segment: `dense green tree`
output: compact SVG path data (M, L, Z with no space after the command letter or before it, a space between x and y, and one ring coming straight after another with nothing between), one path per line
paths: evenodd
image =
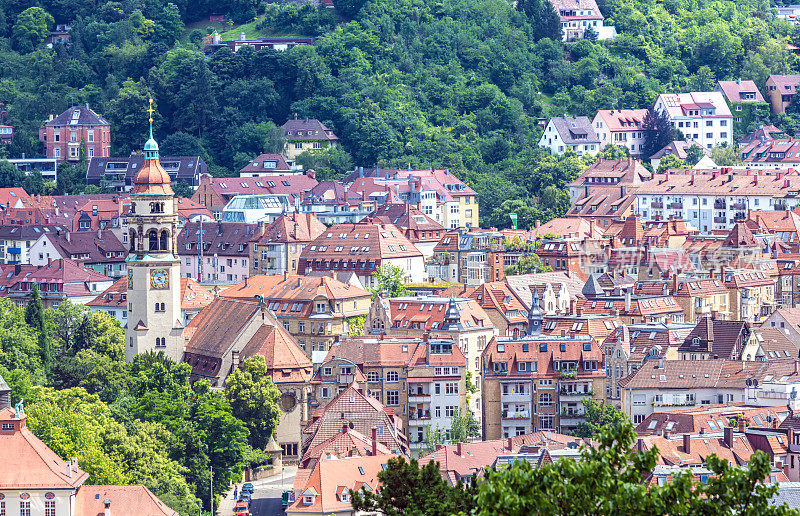
M255 355L246 359L240 369L236 369L225 381L225 396L231 404L233 415L245 423L249 431L249 443L253 448L263 450L266 446L275 429L279 423L281 414L278 404L280 393L275 385L267 375L267 368L264 357L260 355Z
M653 485L643 481L656 465L658 449L631 453L637 436L629 422L614 429L606 427L596 436L598 447L582 447L580 460L562 460L536 468L530 462L520 461L499 469L490 468L480 484L476 498L478 514L511 516L532 514L551 515L582 514L663 514L682 515L705 514L797 514L796 510L774 505L770 501L778 486L763 483L771 469L769 457L759 450L753 454L746 469L712 455L706 458L707 466L713 473L705 484L694 480L691 469L675 475L663 485Z
M665 156L659 160L658 167L656 171L657 174L664 174L668 170L677 168L681 168L685 165L678 157L672 154Z
M582 402L584 406L586 417L586 421L580 424L574 435L586 438L595 436L602 429L607 426L611 426L615 432L624 424L629 421L625 413L614 407L612 403L599 402L591 398L584 398Z
M693 145L687 150L686 157L683 162L688 166L692 167L697 164L704 155L702 149L697 145Z
M407 294L406 285L406 275L404 270L397 266L390 264L383 264L372 275L378 286L368 288L374 297L385 294L388 298L401 297Z
M520 257L519 260L514 264L506 269L505 274L510 276L514 275L535 273L548 272L552 271L551 267L543 265L537 254L530 254Z
M667 113L665 110L652 110L647 113L643 121L643 127L645 134L645 140L643 152L644 157L649 158L652 154L656 153L675 139L675 132L672 126Z
M23 53L30 53L49 35L49 31L54 22L53 17L42 8L34 6L27 9L19 14L12 30L13 36L14 48Z
M474 501L477 481L465 486L459 481L455 486L451 486L443 479L439 470L439 462L430 461L420 468L416 459L406 462L403 457L389 459L386 469L377 474L382 486L378 491L350 490L353 508L357 511L376 512L390 516L408 515L447 516L454 514L469 514L473 509L477 509Z

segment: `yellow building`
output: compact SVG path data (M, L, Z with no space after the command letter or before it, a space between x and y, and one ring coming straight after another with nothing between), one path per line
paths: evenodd
M334 133L318 120L309 118L299 119L295 114L295 118L286 122L283 126L283 135L287 142L286 155L289 160L295 160L298 155L306 151L312 152L329 149L335 146L338 141L338 137Z
M340 281L330 276L301 276L288 274L281 275L257 275L220 292L220 297L247 299L262 296L268 309L273 312L286 330L293 336L309 358L316 364L321 362L334 342L351 334L362 334L367 313L370 309L371 295L368 291Z

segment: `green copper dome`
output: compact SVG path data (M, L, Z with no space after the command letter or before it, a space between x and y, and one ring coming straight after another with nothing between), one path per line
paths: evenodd
M159 155L159 148L157 143L152 137L144 144L144 151L145 159L149 160L154 159L158 159Z

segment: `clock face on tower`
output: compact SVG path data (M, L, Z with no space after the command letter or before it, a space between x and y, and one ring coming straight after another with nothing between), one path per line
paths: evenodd
M129 268L127 272L128 272L128 284L127 282L128 289L132 289L133 287L133 269L131 269Z
M169 271L165 269L154 269L150 271L150 280L151 288L156 289L169 289Z

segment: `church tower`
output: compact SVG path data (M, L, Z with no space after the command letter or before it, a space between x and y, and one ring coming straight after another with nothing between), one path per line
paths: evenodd
M126 334L126 359L129 363L136 355L149 351L161 351L178 363L183 357L183 326L181 320L180 289L180 263L177 252L177 203L170 185L170 178L160 163L157 144L152 135L152 98L150 104L150 138L144 146L145 163L133 179L134 186L131 195L131 207L128 217L130 249L126 262L128 277L127 290L128 312Z

